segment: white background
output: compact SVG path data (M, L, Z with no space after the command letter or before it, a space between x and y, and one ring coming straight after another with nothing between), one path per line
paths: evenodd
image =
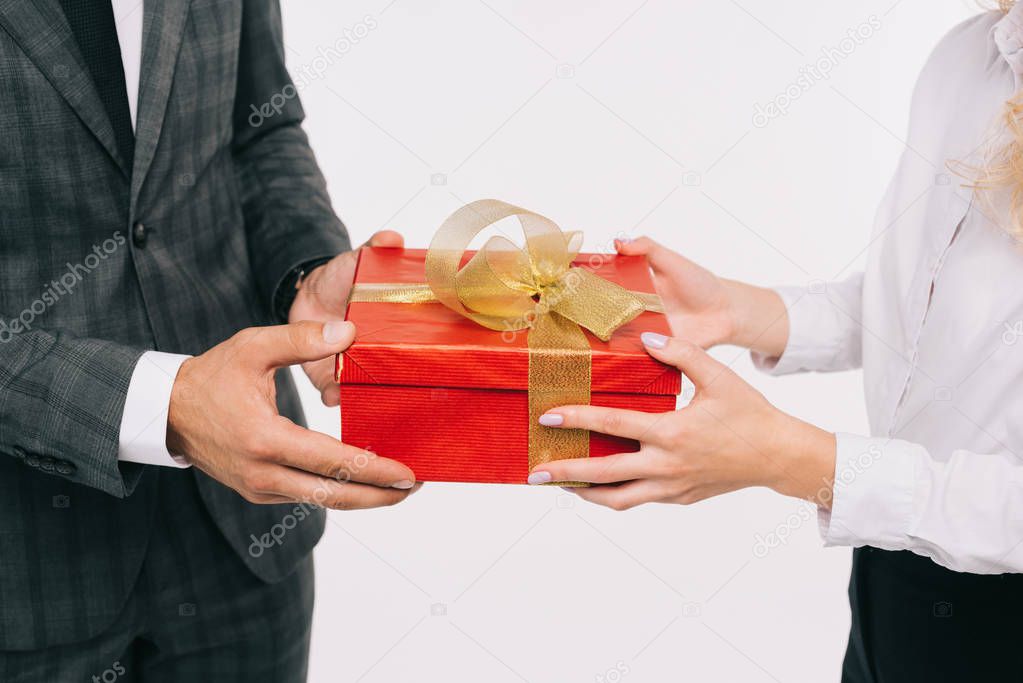
M339 2L284 2L287 55L308 114L307 127L339 213L358 243L382 227L403 231L410 246L425 247L433 231L454 208L477 198L497 197L547 215L567 229L584 229L590 250L604 250L614 234L651 235L724 275L766 284L835 279L861 266L875 208L903 147L911 87L935 40L978 8L966 0L865 0L860 2L639 0L437 0L354 0ZM850 550L820 548L813 509L763 490L748 490L690 507L649 506L621 514L594 507L556 489L433 483L395 509L333 514L317 553L317 594L310 681L332 681L838 681L849 621L846 597ZM755 374L747 357L732 347L714 351L782 408L830 430L862 432L866 429L859 373L772 379ZM881 26L790 103L787 114L754 127L754 107L772 100L873 14ZM312 426L337 435L338 413L322 407L303 379L302 388ZM756 539L782 533L788 540L765 553Z

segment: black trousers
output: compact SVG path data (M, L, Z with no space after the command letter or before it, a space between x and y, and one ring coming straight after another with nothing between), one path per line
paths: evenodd
M852 615L852 626L843 668L842 683L982 682L987 683L1023 682L1023 574L979 575L954 572L910 552L890 552L867 548L855 550L849 593Z
M294 573L275 584L266 584L254 576L225 542L200 498L194 479L188 471L168 469L160 472L160 499L147 552L137 584L116 622L91 641L56 646L45 650L9 652L0 651L0 683L67 683L95 681L105 683L178 683L188 681L213 681L228 683L301 683L306 677L314 588L312 556L301 563ZM112 543L113 539L96 538L96 543Z

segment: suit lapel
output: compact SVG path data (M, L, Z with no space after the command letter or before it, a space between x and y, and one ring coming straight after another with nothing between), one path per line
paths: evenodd
M81 56L58 0L0 0L0 28L6 30L56 90L68 103L83 123L94 135L127 176L130 169L118 150L113 129L87 68Z
M153 159L162 130L177 59L182 41L190 0L147 0L144 5L144 31L134 164L132 176L132 204L133 208Z

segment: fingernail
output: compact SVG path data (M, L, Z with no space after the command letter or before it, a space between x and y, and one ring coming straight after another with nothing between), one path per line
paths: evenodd
M634 241L634 238L630 237L622 237L618 238L620 243L624 244L628 244Z
M654 349L663 349L667 344L669 338L662 334L651 332L645 332L641 334L641 340L644 345Z
M533 485L539 485L548 483L552 481L552 476L549 472L541 471L530 473L527 480L528 484Z
M352 323L345 321L330 321L323 326L323 338L326 343L332 345L339 343Z
M564 421L564 417L559 414L544 414L539 417L538 421L542 426L554 427L562 425Z
M402 480L392 484L392 488L404 490L411 489L415 485L415 481L406 480Z

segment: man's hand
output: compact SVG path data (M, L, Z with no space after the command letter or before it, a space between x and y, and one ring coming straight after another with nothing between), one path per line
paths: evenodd
M337 509L356 509L390 505L402 501L417 489L414 473L403 464L342 443L329 436L300 427L276 411L275 369L328 358L347 348L355 337L354 324L335 320L329 323L305 322L279 326L247 329L182 365L173 387L168 416L167 446L171 452L186 457L189 462L254 503L266 504L299 501Z
M320 321L335 320L344 317L346 303L352 287L358 250L353 250L339 255L327 263L309 272L303 280L289 312L289 323L305 320ZM334 362L332 358L303 363L303 368L310 380L321 393L321 401L328 406L338 406L340 402L340 390L334 379ZM363 246L384 247L402 247L404 243L401 235L393 231L379 231Z

